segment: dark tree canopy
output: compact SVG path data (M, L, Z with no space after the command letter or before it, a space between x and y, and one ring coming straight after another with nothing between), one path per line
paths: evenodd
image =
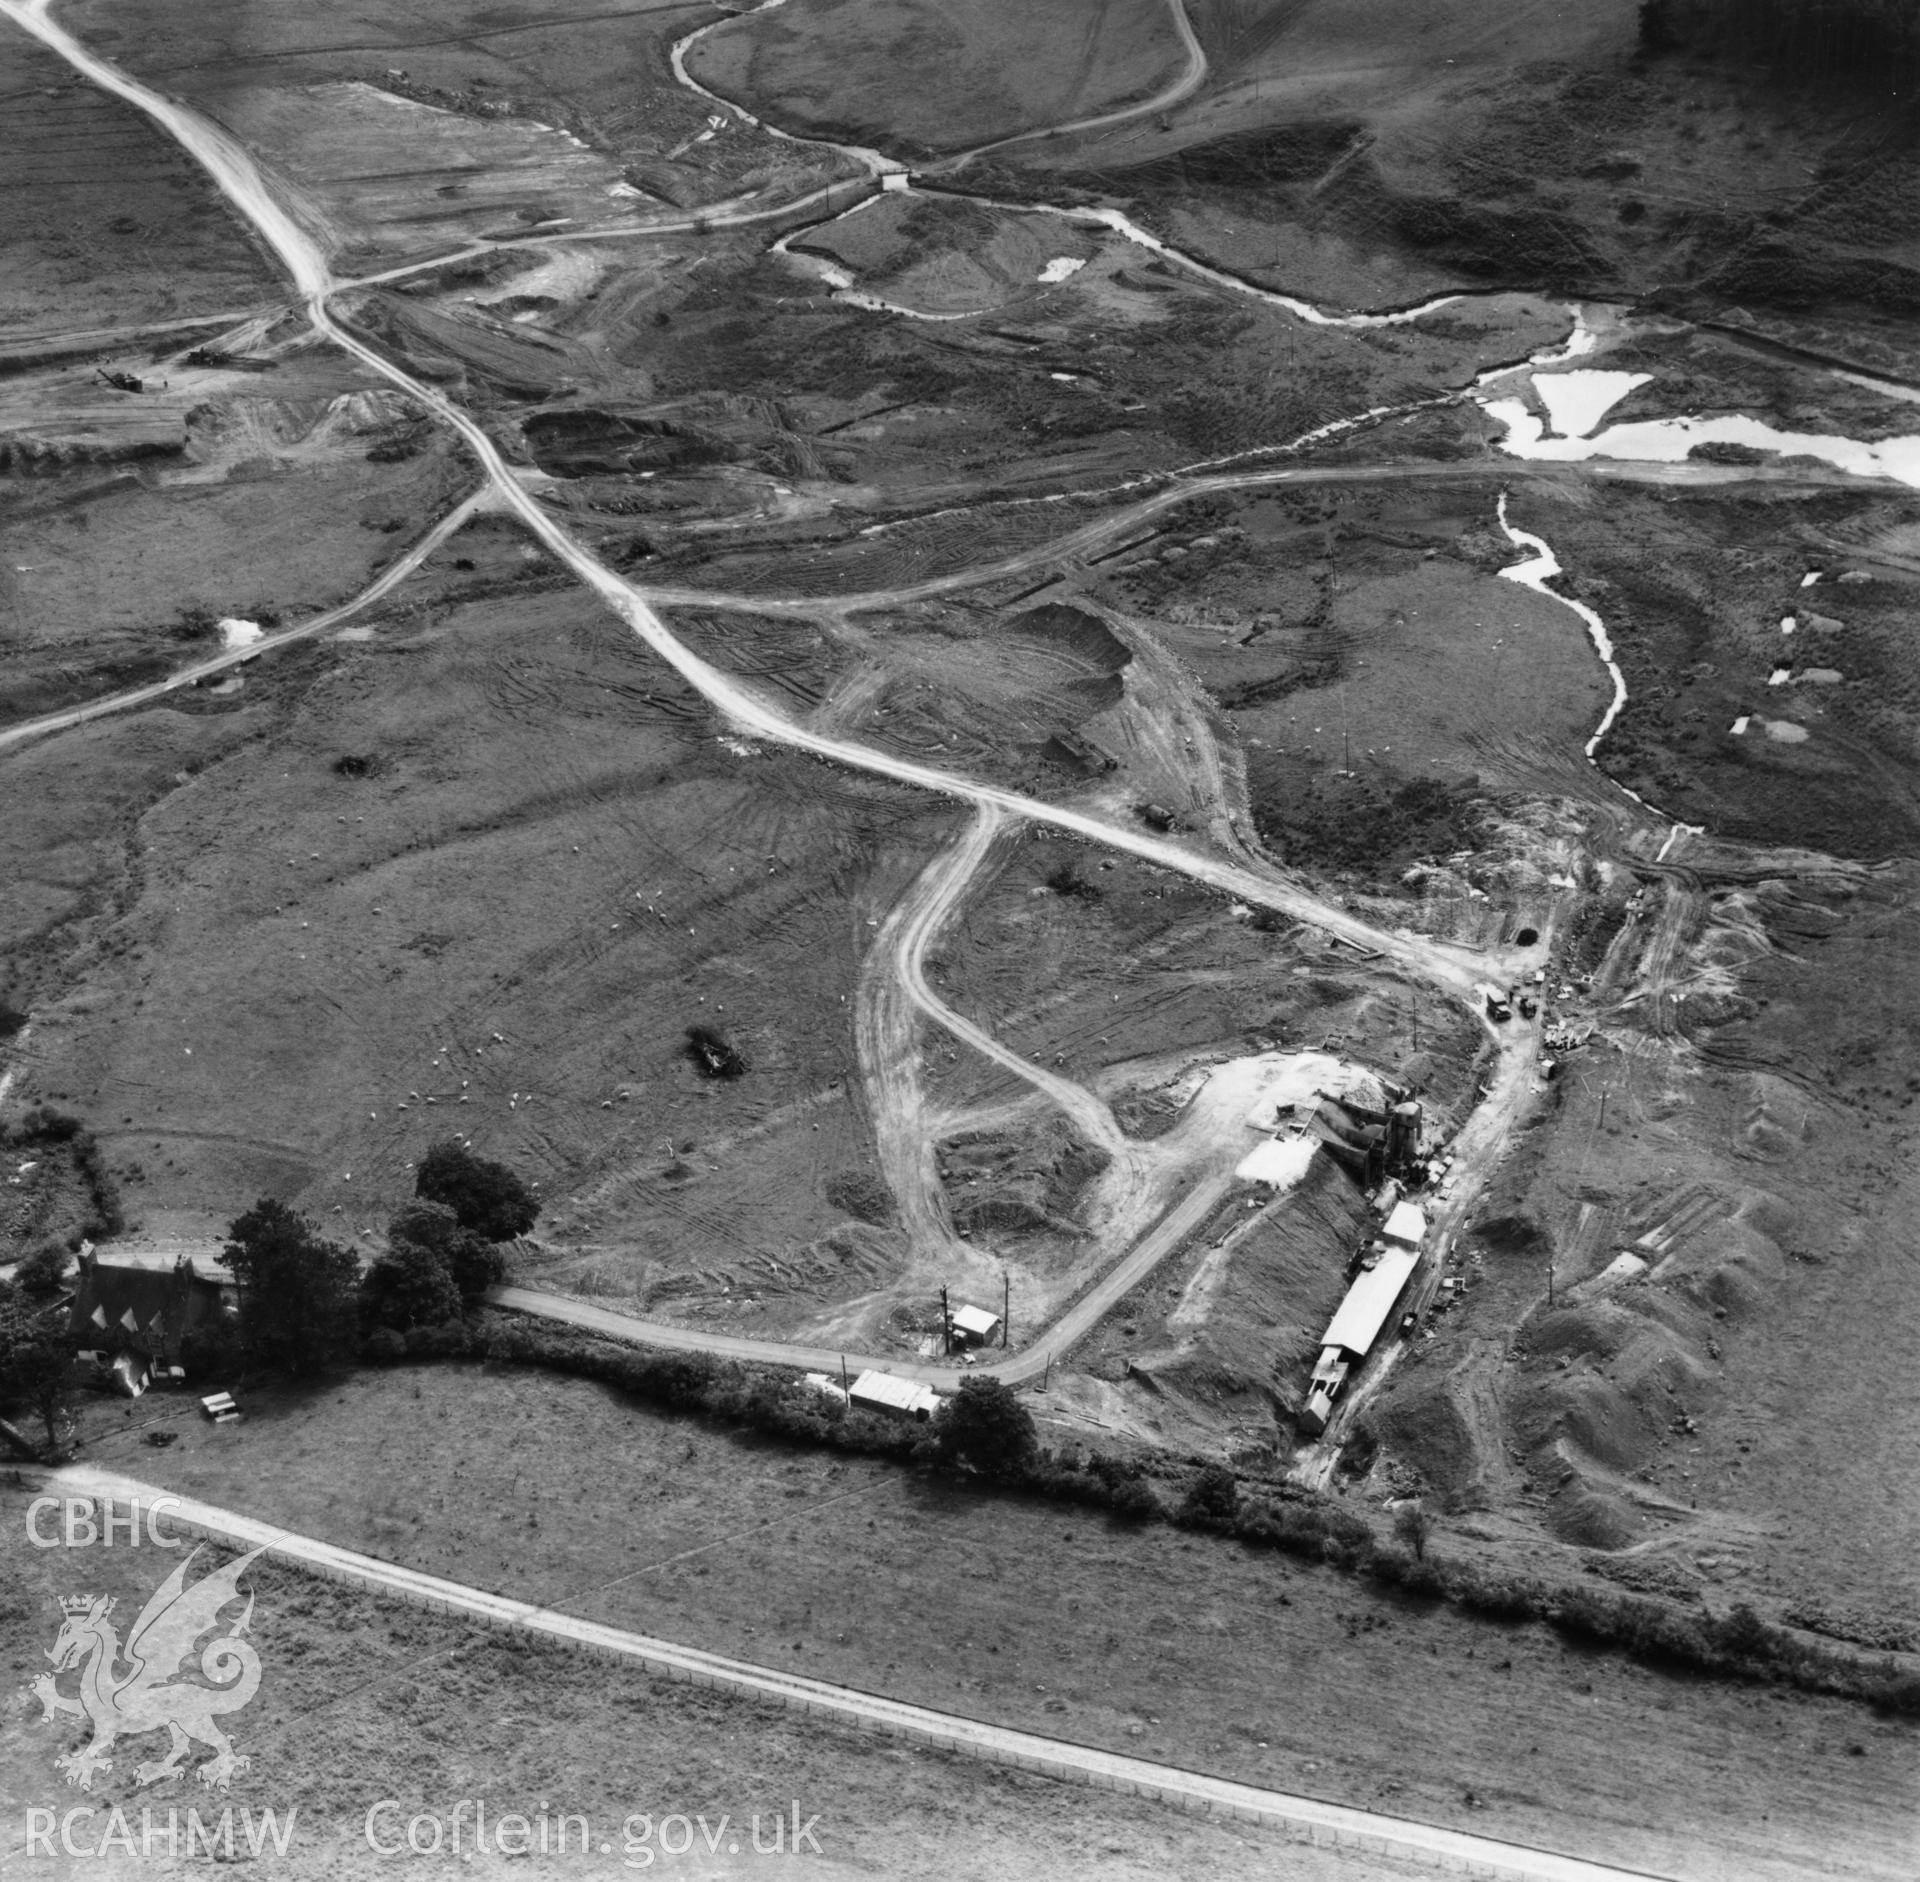
M39 1309L10 1288L0 1300L0 1405L28 1410L42 1419L49 1455L57 1449L68 1400L73 1351L64 1329L64 1316Z
M69 1261L68 1251L59 1241L51 1241L39 1247L21 1261L15 1271L15 1285L24 1293L38 1300L43 1300L59 1292L63 1285Z
M505 1277L506 1261L499 1247L462 1223L453 1210L443 1203L421 1201L405 1206L396 1212L389 1225L389 1245L411 1243L431 1252L450 1278L464 1304L471 1305Z
M944 1460L965 1464L988 1475L1012 1474L1028 1461L1037 1445L1033 1417L1011 1389L996 1378L965 1378L958 1393L944 1402L935 1421L934 1434Z
M1239 1502L1238 1483L1232 1471L1223 1465L1214 1463L1203 1467L1187 1488L1180 1509L1181 1519L1203 1525L1223 1525L1233 1518Z
M362 1318L369 1327L386 1326L402 1333L416 1327L439 1326L462 1318L462 1297L443 1259L430 1246L414 1240L394 1238L388 1251L371 1263L360 1289Z
M504 1242L529 1231L539 1215L539 1204L516 1174L502 1163L479 1157L454 1139L434 1144L421 1159L416 1176L416 1195L451 1209L461 1225L489 1242Z
M241 1335L248 1362L306 1376L352 1351L360 1263L350 1250L324 1240L309 1221L278 1201L264 1198L230 1225L224 1256L238 1289Z
M361 1288L362 1319L370 1326L386 1326L402 1331L418 1326L437 1326L457 1319L505 1276L505 1262L500 1248L461 1224L453 1210L440 1202L414 1202L398 1210L388 1226L388 1252L373 1263Z

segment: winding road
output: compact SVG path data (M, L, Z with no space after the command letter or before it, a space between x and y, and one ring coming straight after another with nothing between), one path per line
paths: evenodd
M49 0L0 0L2 13L96 83L149 115L194 157L282 262L314 329L443 422L467 447L484 477L482 497L511 515L741 732L970 804L977 813L972 835L944 868L937 864L918 913L892 927L904 984L914 1003L1088 1122L1096 1143L1119 1135L1083 1092L1028 1065L938 1003L916 967L925 946L1005 818L1024 818L1127 852L1256 906L1271 908L1376 954L1477 1011L1476 981L1504 975L1519 963L1409 933L1384 930L1326 902L1257 858L1238 863L1201 847L950 773L796 723L741 682L693 652L670 631L646 593L603 564L552 517L502 457L484 428L459 405L396 365L335 314L331 301L338 288L319 242L281 201L250 153L221 127L142 85L85 47L51 18ZM1030 1377L1079 1337L1201 1219L1215 1198L1202 1182L1159 1220L1114 1268L1037 1343L995 1368L1010 1383ZM516 1289L503 1289L498 1302L631 1338L812 1367L825 1362L820 1350L670 1329ZM1499 1055L1490 1094L1516 1106L1531 1079L1530 1055L1523 1044L1488 1029ZM13 741L114 708L105 700L14 730ZM451 518L410 553L413 565L443 537ZM191 677L181 674L151 690L156 698ZM1149 499L1149 506L1194 494L1184 490Z
M448 397L411 376L337 318L329 302L336 288L320 245L281 203L249 152L220 127L140 84L84 47L50 17L48 0L0 0L0 11L97 83L150 115L194 156L287 268L315 329L454 430L471 453L499 504L741 732L947 797L998 808L1121 849L1215 887L1224 893L1321 927L1363 949L1378 950L1415 975L1471 1004L1473 983L1499 966L1419 936L1389 933L1329 906L1299 885L1197 852L1185 845L803 727L677 639L656 611L647 593L606 566L558 524L509 467L482 426Z

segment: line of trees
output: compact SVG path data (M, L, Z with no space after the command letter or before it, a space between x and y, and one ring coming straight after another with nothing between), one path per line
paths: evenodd
M502 1244L534 1226L540 1204L508 1166L476 1155L454 1139L432 1145L417 1167L415 1200L399 1209L389 1222L387 1246L362 1276L358 1255L323 1236L313 1223L281 1202L264 1198L231 1225L224 1255L239 1294L239 1353L249 1367L305 1378L350 1360L368 1337L377 1356L394 1357L412 1330L458 1324L506 1273Z
M1640 41L1651 52L1689 51L1768 68L1789 77L1864 80L1898 94L1912 89L1920 73L1920 8L1911 0L1643 0L1640 12Z

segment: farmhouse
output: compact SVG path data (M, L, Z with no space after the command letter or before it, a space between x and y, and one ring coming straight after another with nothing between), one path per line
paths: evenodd
M181 1375L183 1343L196 1328L216 1325L226 1310L222 1283L198 1272L190 1258L183 1255L169 1268L113 1265L88 1249L82 1251L69 1327L77 1346L97 1353L105 1364L122 1354L146 1362L151 1369Z

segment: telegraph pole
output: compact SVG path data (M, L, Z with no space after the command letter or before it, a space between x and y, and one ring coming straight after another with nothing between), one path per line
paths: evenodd
M948 1297L948 1288L944 1283L940 1290L942 1316L943 1356L950 1356L952 1348L952 1323Z
M1005 1349L1010 1342L1010 1279L1007 1272L1003 1269L1003 1304L1002 1327L1002 1344Z

